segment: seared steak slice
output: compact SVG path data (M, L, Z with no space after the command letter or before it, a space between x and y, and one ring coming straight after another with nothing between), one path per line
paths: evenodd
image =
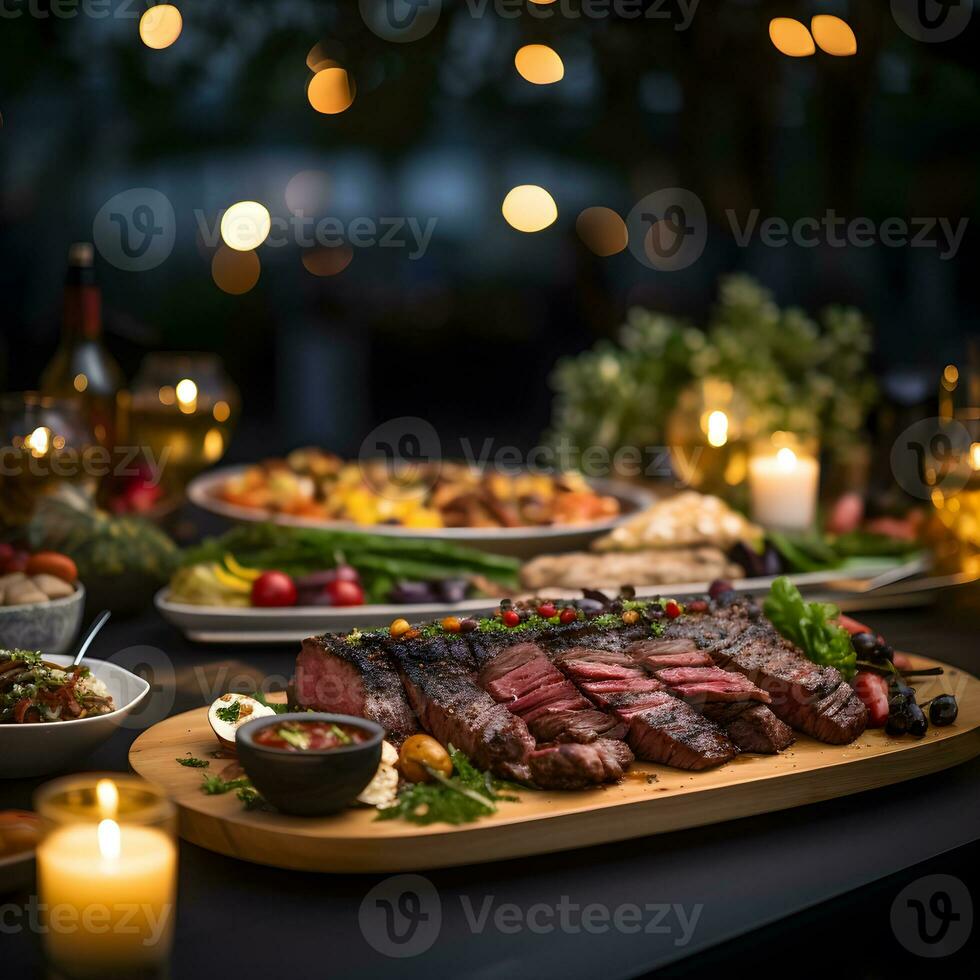
M718 702L705 704L703 710L704 716L719 724L742 752L761 754L777 754L795 741L795 734L789 726L777 718L766 705L752 701L730 703Z
M738 750L729 738L713 723L699 714L685 702L665 692L650 694L643 706L625 705L614 710L630 724L626 739L637 758L689 770L701 770L720 765L734 758Z
M596 651L577 646L556 657L556 664L586 693L592 695L595 686L616 682L623 690L615 691L600 687L597 693L604 705L629 724L626 740L636 756L646 761L659 762L687 769L701 769L720 764L734 757L738 750L718 727L702 717L683 701L664 691L660 682L653 684L642 669L624 653L611 655L609 651Z
M582 691L593 701L601 707L605 708L610 706L610 698L616 695L635 693L649 693L664 690L664 685L655 678L643 676L586 682L580 685Z
M299 706L317 711L340 713L373 720L385 728L388 739L398 745L410 735L419 731L418 721L409 704L398 673L384 650L366 639L350 643L344 637L328 635L306 639L297 660L294 683L294 699Z
M712 666L714 662L708 654L699 650L693 640L684 638L674 639L654 639L640 641L630 644L626 651L628 655L651 672L670 667L689 667Z
M662 669L656 672L656 676L671 692L689 702L703 704L709 702L731 702L753 700L768 703L771 697L756 686L745 676L713 667L675 667Z
M531 775L527 759L534 746L534 741L524 722L496 701L476 684L476 666L465 644L438 638L422 641L389 641L387 645L398 664L407 695L425 730L445 745L450 743L468 755L478 767L491 770L503 778L529 782Z
M571 790L584 788L601 783L620 779L633 759L633 755L627 745L617 740L601 739L588 744L566 743L544 746L531 753L529 760L534 782L542 788Z
M538 742L593 742L600 737L619 738L625 734L626 726L617 719L598 710L551 662L543 650L534 644L525 642L496 652L492 660L484 664L478 679L495 701L506 706L509 711L522 718Z
M817 666L780 636L768 621L749 625L730 643L721 645L711 651L713 657L723 667L743 674L770 695L772 711L785 722L819 740L833 744L845 744L852 741L862 733L867 723L867 713L864 705L835 668Z

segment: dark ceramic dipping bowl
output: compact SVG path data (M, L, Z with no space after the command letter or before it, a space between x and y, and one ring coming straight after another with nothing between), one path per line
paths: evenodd
M320 816L336 812L352 802L372 779L380 763L384 728L372 721L347 715L304 712L259 718L244 724L236 732L236 749L239 760L255 787L268 802L284 813L300 816ZM311 750L290 750L257 744L253 738L263 729L285 722L319 722L327 724L348 725L360 729L369 736L364 742L329 749Z

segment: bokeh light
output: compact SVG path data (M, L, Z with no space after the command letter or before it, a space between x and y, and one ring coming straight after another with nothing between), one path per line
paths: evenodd
M587 208L580 213L576 221L576 230L583 243L595 254L604 257L614 255L624 250L628 244L628 230L625 222L617 212L605 207L596 206Z
M773 44L782 53L790 57L806 57L815 54L816 49L813 38L804 24L792 18L784 17L778 17L771 20L769 27L769 34Z
M330 180L325 172L317 170L304 170L294 175L287 183L284 194L285 202L289 210L295 215L315 216L324 214L329 204Z
M140 18L139 31L141 39L145 45L153 49L164 49L175 43L182 31L182 16L178 8L170 4L159 4L147 9Z
M515 66L520 75L526 80L534 84L543 85L556 83L564 77L564 65L558 53L549 46L541 44L531 44L520 47L515 56Z
M538 185L518 185L508 192L502 204L502 212L505 219L516 230L529 233L541 231L554 223L558 216L557 205L549 192Z
M348 72L340 67L334 66L318 70L310 82L307 93L310 104L318 112L324 114L340 114L350 107L354 100L355 90L353 82Z
M851 27L843 20L835 16L823 14L814 16L811 21L811 32L816 44L826 53L838 57L852 56L857 53L857 39Z
M327 277L334 276L344 271L350 264L353 258L353 250L349 244L334 246L328 246L310 249L303 252L302 261L304 266L310 274L319 277Z
M221 236L227 246L238 251L248 251L259 247L268 236L271 229L271 217L269 211L260 203L253 201L241 201L228 208L222 216L220 228Z
M239 295L249 292L258 282L261 270L261 265L258 255L253 251L244 252L221 246L214 255L211 268L213 281L221 290L232 295Z

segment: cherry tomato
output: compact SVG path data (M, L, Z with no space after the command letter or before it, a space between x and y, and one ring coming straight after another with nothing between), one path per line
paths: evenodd
M674 619L680 616L682 611L678 603L674 600L668 600L665 605L665 612L668 618Z
M365 594L359 583L345 579L336 579L325 586L324 593L329 596L333 606L352 606L363 605L365 600Z
M461 629L461 624L459 618L450 616L443 619L441 623L442 628L447 632L458 633Z
M283 572L275 571L264 572L253 584L251 595L252 606L261 607L282 607L295 605L297 600L297 590L295 584L291 578Z
M77 581L78 575L77 567L74 561L66 555L53 552L38 552L29 559L26 565L25 572L29 575L48 574L73 584Z
M28 563L30 559L29 553L25 551L15 550L12 556L7 559L3 566L4 574L11 574L17 572L25 572Z
M571 607L566 607L559 615L560 622L563 624L568 624L578 620L577 611Z
M546 619L554 617L557 611L555 605L552 603L543 603L537 610L539 616Z
M520 617L518 613L512 609L504 611L501 618L505 626L512 627L517 626L520 622Z

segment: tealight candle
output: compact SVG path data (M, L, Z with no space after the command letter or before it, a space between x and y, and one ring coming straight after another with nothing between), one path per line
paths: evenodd
M93 781L91 777L71 777L48 785L39 792L38 809L49 828L37 851L38 886L45 927L44 937L48 959L58 972L73 977L146 977L162 975L171 950L176 910L177 850L172 832L173 808L162 796L142 781L123 776Z
M812 527L815 521L819 486L820 467L815 453L786 433L776 433L768 443L754 447L748 463L749 484L752 519L763 526L783 530L805 530Z

